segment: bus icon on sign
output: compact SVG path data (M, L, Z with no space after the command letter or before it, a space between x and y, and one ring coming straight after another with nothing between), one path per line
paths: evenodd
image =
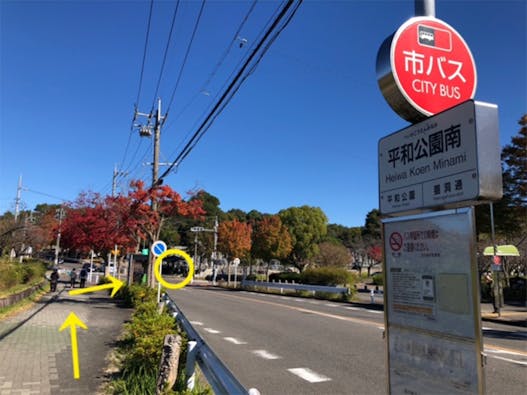
M450 52L452 49L452 39L451 34L449 31L420 24L419 23L417 32L419 45L424 46L431 47L436 49L445 51Z

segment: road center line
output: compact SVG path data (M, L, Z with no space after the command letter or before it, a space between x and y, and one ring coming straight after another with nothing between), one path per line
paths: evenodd
M204 328L205 331L212 334L217 334L221 333L220 331L210 328Z
M281 357L277 355L270 353L265 350L253 350L252 353L262 358L270 360L280 359Z
M236 345L242 345L247 344L247 342L239 340L235 338L231 337L224 337L224 341L225 340L232 343Z
M331 381L331 378L321 375L309 369L305 368L294 368L290 369L287 369L288 371L305 380L311 383L316 383L320 382Z

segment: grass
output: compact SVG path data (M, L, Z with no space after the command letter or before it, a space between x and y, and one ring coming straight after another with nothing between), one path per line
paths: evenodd
M37 302L47 293L49 292L49 285L46 285L42 288L38 289L28 297L10 306L6 307L0 308L0 320L7 318L28 310Z

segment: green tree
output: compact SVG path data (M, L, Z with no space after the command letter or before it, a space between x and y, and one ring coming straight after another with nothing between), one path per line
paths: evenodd
M325 242L319 244L319 253L315 256L314 261L318 267L328 266L341 267L346 268L350 264L351 260L351 256L350 252L346 247L339 243Z
M327 218L323 211L317 207L304 206L294 207L282 210L278 214L282 222L288 229L292 239L293 248L289 258L290 263L295 266L301 271L310 263L310 259L314 257L319 251L318 244L323 241L327 234Z
M365 223L364 227L362 231L362 235L364 239L371 242L372 241L381 240L382 236L381 235L381 230L380 211L377 209L373 209L366 215Z

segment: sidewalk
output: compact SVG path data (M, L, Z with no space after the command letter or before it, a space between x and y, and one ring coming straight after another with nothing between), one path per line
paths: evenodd
M0 395L50 394L95 394L103 379L106 363L105 358L121 331L122 325L130 316L132 310L118 307L104 292L75 296L69 296L63 284L59 284L57 293L46 295L30 310L0 321L0 387ZM59 332L59 328L70 313L74 312L87 326L88 330L77 328L78 352L80 371L80 380L73 379L70 328Z
M503 324L522 327L527 327L527 307L525 306L506 304L500 309L500 316L493 312L493 305L490 303L481 303L480 306L482 320ZM367 292L357 292L356 301L361 304L371 304L371 295ZM373 305L377 305L383 308L383 294L376 293L374 296L374 301Z

